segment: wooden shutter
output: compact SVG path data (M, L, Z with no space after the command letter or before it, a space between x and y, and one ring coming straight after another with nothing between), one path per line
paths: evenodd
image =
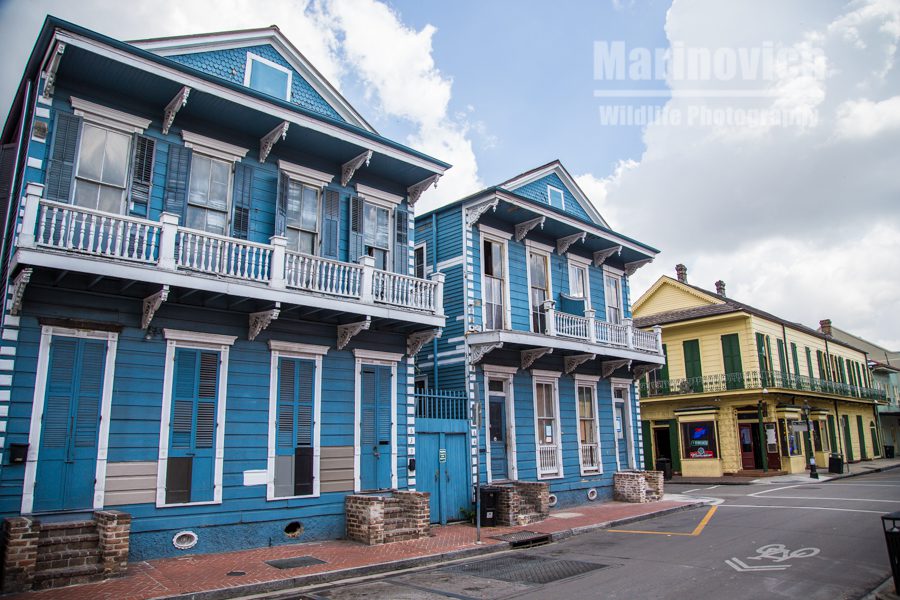
M53 338L51 344L51 354L49 362L46 386L47 390L42 419L42 432L41 449L58 449L63 450L67 447L71 405L71 400L77 348L77 340L70 338Z
M325 189L323 197L322 226L322 238L321 253L323 257L336 260L339 258L339 243L340 229L339 225L340 219L340 195L337 190L329 189Z
M239 163L235 165L232 198L232 237L239 239L248 239L252 201L253 167L247 164Z
M780 370L783 377L787 373L787 366L785 356L785 350L784 343L782 339L777 339L777 348L779 364Z
M826 371L823 355L823 353L821 350L817 350L816 353L818 369L820 379L827 380Z
M5 218L12 193L13 183L15 175L16 144L7 144L0 147L0 219Z
M814 379L815 377L813 369L812 356L811 351L809 347L805 347L805 353L807 364L808 370L807 368L809 378Z
M288 175L284 172L280 172L276 202L275 219L275 227L274 232L276 236L284 236L286 232L286 223L287 197L289 192L290 182Z
M171 421L170 446L174 449L191 449L194 414L197 355L198 351L186 349L177 349L175 357L175 376L173 388L173 405Z
M652 425L650 420L642 420L643 457L645 470L654 470L652 442Z
M689 379L698 379L688 383L692 392L700 392L703 390L702 381L698 380L702 377L701 361L699 347L699 340L687 340L683 342L683 347L686 376Z
M669 419L670 443L670 453L672 460L673 472L681 472L681 457L682 451L681 446L678 442L679 438L679 429L677 419Z
M180 216L182 225L184 225L185 212L187 200L192 153L191 149L175 144L170 144L168 154L168 161L164 202L165 211Z
M278 400L276 422L276 453L285 455L292 454L295 446L294 419L294 405L296 393L295 361L291 359L281 358L279 362Z
M375 375L375 367L364 367L362 371L362 390L364 395L361 399L360 430L360 445L364 447L371 447L377 445L376 430L376 411L375 400L376 396Z
M728 334L721 336L721 340L724 368L726 379L726 389L743 389L743 373L740 346L739 334Z
M799 377L800 373L799 358L796 344L792 342L791 345L791 350L794 369L794 375Z
M56 118L53 137L50 149L50 158L47 170L44 198L68 203L70 201L75 171L75 165L82 127L82 118L68 113L58 112Z
M131 214L146 218L148 214L152 184L155 149L156 143L154 139L135 133L133 144L132 171L130 196L131 204Z
M178 348L176 352L170 444L173 449L212 449L215 444L215 435L219 356L217 352Z
M351 196L350 207L349 239L348 262L359 262L359 258L365 254L364 235L364 200L357 196Z
M391 396L392 375L389 367L377 367L379 374L377 387L378 401L377 411L378 431L378 440L381 446L391 442L391 425L392 421L391 406L390 400Z
M218 377L219 355L214 352L202 351L200 355L197 410L195 439L197 448L214 448L217 395L218 387Z
M409 212L404 208L399 206L394 210L395 220L394 261L394 272L405 275L409 275L409 256L408 243L409 221Z
M102 392L106 343L98 340L83 340L77 391L77 407L75 412L74 435L74 447L89 448L96 448L98 439L100 407Z
M829 437L831 446L831 453L838 453L838 444L836 428L836 421L834 416L829 414L827 417L829 433Z
M305 495L312 494L314 490L314 460L313 435L315 423L313 419L314 387L314 363L309 360L297 360L297 393L296 402L297 410L296 447L295 452L294 495Z

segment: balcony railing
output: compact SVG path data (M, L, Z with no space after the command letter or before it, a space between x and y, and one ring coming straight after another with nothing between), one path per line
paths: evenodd
M284 237L272 237L269 244L255 243L178 226L178 216L163 212L160 222L102 212L39 198L40 186L29 185L19 245L23 248L38 248L154 266L162 271L202 273L235 281L266 285L271 288L294 290L370 304L382 304L439 315L443 314L443 273L436 273L428 280L374 269L374 258L363 256L358 263L346 263L288 251Z
M591 309L585 310L585 316L580 316L555 310L553 301L546 301L544 305L546 327L545 334L582 340L587 342L662 355L661 329L657 327L650 331L646 331L634 328L630 319L626 319L620 324L595 319L595 311Z
M777 371L746 371L748 372L710 375L700 377L650 381L642 380L640 387L642 397L651 397L695 394L707 392L717 393L735 390L778 389L824 393L833 395L883 401L887 398L883 389L854 386L848 384Z
M468 419L468 397L465 391L449 390L426 390L415 393L416 407L416 418L463 420Z
M559 454L557 445L539 445L538 452L538 467L540 475L555 475L559 474Z
M580 444L581 460L581 466L584 471L595 471L599 469L599 451L598 446L595 442L594 444Z

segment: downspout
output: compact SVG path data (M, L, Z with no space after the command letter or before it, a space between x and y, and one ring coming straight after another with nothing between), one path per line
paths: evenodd
M437 244L436 221L436 211L431 214L432 236L432 274L437 273ZM439 387L438 345L438 340L436 336L432 341L433 363L433 389L438 391Z

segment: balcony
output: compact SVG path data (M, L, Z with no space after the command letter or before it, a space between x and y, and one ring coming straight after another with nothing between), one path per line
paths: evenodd
M749 372L712 375L699 377L650 381L642 380L640 386L641 396L645 398L652 397L693 395L707 393L719 393L746 390L778 389L815 393L886 402L886 393L883 389L862 387L810 377L785 373L778 371L747 371Z
M287 250L285 237L273 237L267 245L178 226L178 216L163 213L159 222L87 209L40 198L40 186L29 186L19 243L19 262L180 286L325 308L440 326L443 322L443 274L435 274L428 280L375 269L372 257L361 257L359 263L347 263L299 253Z
M586 310L583 317L555 310L553 301L547 301L544 306L546 327L544 333L549 336L570 338L604 346L653 353L662 353L661 330L648 331L634 328L629 318L622 325L596 319L594 310Z

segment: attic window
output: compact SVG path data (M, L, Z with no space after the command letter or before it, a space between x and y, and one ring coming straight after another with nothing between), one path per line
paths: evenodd
M289 69L252 53L247 53L244 84L250 88L278 98L289 101L292 79L292 74Z
M557 188L552 186L548 186L548 203L549 205L564 209L564 196L563 191Z

